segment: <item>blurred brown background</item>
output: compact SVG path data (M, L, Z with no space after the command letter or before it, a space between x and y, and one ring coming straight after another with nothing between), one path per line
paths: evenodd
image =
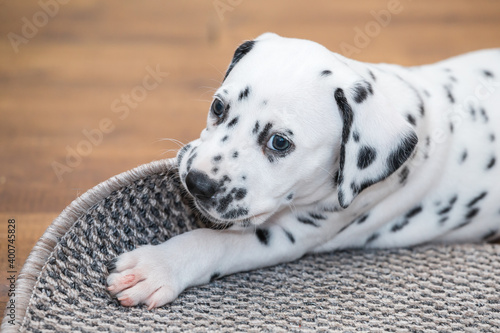
M274 1L254 0L144 1L50 0L30 1L0 0L0 299L2 311L7 299L7 219L16 220L16 271L21 266L32 247L52 220L74 199L88 189L116 174L156 159L173 157L179 145L161 138L174 138L184 143L196 138L203 128L212 93L219 84L236 48L242 41L253 38L268 30L285 36L312 39L335 51L359 60L371 62L392 62L408 65L424 64L469 51L500 46L500 1L475 0L422 1L412 0L342 1Z

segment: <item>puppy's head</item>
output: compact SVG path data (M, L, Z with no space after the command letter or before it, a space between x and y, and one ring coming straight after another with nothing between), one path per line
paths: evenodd
M345 208L365 188L385 178L397 169L408 156L404 151L388 165L390 153L398 149L392 140L401 142L414 135L411 126L395 118L390 125L383 125L384 110L379 116L367 118L361 114L374 111L362 106L365 102L375 108L384 107L385 100L382 96L375 98L372 85L339 57L320 45L310 41L285 38L272 34L265 34L254 40L243 43L236 51L220 88L216 91L207 119L207 126L202 132L200 138L185 146L177 155L181 180L202 213L215 222L249 221L254 224L262 223L285 207L306 205L328 198ZM380 139L373 130L374 124L382 131L387 130ZM412 151L416 141L405 145L406 150Z

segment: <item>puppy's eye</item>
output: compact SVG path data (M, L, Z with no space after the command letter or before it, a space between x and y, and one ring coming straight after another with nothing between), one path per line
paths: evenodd
M216 98L213 102L211 108L212 113L218 117L221 117L223 114L225 109L225 105L224 104L220 99Z
M291 147L291 145L290 141L283 137L277 134L274 134L269 140L267 144L268 148L276 151L283 152L287 150Z

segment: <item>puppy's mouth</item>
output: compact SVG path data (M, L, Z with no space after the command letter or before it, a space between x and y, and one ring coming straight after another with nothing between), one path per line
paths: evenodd
M202 216L211 222L215 224L225 225L230 224L235 224L248 225L252 224L251 222L251 218L247 217L238 218L230 216L226 213L221 215L217 214L216 216L210 212L210 208L206 208L207 204L203 201L198 200L194 197L194 202L197 209Z
M196 206L200 212L209 220L214 222L229 223L247 220L249 216L249 210L246 204L247 189L237 184L232 184L231 180L227 175L219 180L210 178L205 172L198 170L192 170L183 178L183 184L194 200Z

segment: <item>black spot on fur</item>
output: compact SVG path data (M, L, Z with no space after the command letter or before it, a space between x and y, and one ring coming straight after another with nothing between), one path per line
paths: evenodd
M233 58L229 67L224 77L223 81L226 81L225 80L232 70L237 63L247 54L251 51L255 44L255 41L246 41L237 48L234 53Z
M368 91L366 87L362 84L360 83L356 83L353 88L354 94L354 101L359 104L366 100L366 99L368 95Z
M482 237L483 241L490 243L498 243L500 240L500 239L498 236L498 230L490 230L489 232Z
M410 114L407 115L407 120L411 125L416 126L416 119Z
M493 78L494 76L492 72L488 70L483 70L483 74L484 76Z
M334 173L333 180L333 186L336 187L338 186L339 182L339 170L338 170Z
M375 160L377 155L377 154L374 148L368 146L364 146L360 148L358 155L357 167L360 169L364 169L371 165Z
M488 194L487 192L483 192L476 197L471 200L467 205L467 207L471 208L480 201L484 199L487 195Z
M496 158L494 157L492 157L489 162L487 166L487 169L489 169L493 168L496 163Z
M313 212L311 212L310 211L309 216L312 218L316 220L325 220L326 218L326 216Z
M387 160L387 174L391 174L401 166L410 156L418 142L418 138L413 131L409 136L404 137L401 141L400 145L390 154Z
M397 232L401 230L410 223L408 219L404 219L403 221L395 224L391 229L392 232Z
M258 228L256 231L256 235L258 239L261 243L262 244L267 246L269 244L270 236L270 232L268 229L264 229Z
M260 124L259 126L259 122L257 121L254 126L253 130L252 131L253 134L257 134L259 130Z
M225 175L224 175L220 181L220 186L222 186L227 182L231 182L231 178L229 176Z
M367 240L365 245L368 245L373 242L380 237L380 234L379 233L375 233L371 235Z
M455 99L452 93L451 86L449 85L445 85L444 88L446 92L446 94L450 102L451 103L455 103Z
M376 81L376 78L373 72L372 72L370 69L369 74L373 80L374 81Z
M234 196L236 200L241 200L246 197L247 192L248 191L244 188L240 188L236 190Z
M365 222L368 219L369 215L370 214L365 214L363 215L356 220L357 225L358 224L361 224Z
M302 223L305 224L310 225L315 227L319 227L320 226L316 224L312 219L303 217L297 217L297 220Z
M214 282L217 279L221 276L221 274L217 272L216 272L212 274L210 278L210 283Z
M211 170L214 175L218 173L217 172L220 170L216 167L215 167Z
M187 151L191 148L191 144L188 144L183 147L182 147L177 156L177 164L180 165Z
M292 200L294 195L292 194L294 193L290 193L286 198L288 201Z
M399 180L401 184L404 184L406 181L408 177L409 173L409 168L405 166L401 171L399 175Z
M227 125L228 128L231 128L235 126L238 122L239 119L240 118L236 117L232 119Z
M321 72L321 76L325 77L330 75L333 73L329 70L324 70Z
M371 95L373 95L373 90L372 85L368 82L366 82L368 91L370 94Z
M495 134L491 133L489 137L490 141L493 142L496 140Z
M453 208L453 206L451 205L449 206L448 206L444 208L438 212L439 215L443 215L449 213Z
M420 103L419 106L419 112L422 117L425 115L425 109L423 103Z
M491 230L486 234L482 237L483 242L484 241L487 241L496 236L496 235L498 231L499 230Z
M269 154L268 156L267 154L267 158L270 163L274 163L275 162L275 158L274 156Z
M448 216L445 216L443 217L438 221L441 225L445 223L449 218Z
M197 153L195 153L191 155L187 161L186 170L189 172L192 166L192 164L194 160L197 156Z
M259 133L257 141L258 145L261 146L265 143L269 134L270 130L272 127L273 126L272 123L267 123L262 131Z
M461 156L460 160L460 164L461 164L467 159L468 155L467 149L466 151L465 149Z
M248 215L248 210L244 208L236 208L238 209L234 209L230 210L221 216L225 219L237 219L242 217Z
M345 161L345 146L348 140L353 121L354 115L351 107L347 101L344 92L341 88L337 88L334 94L335 99L338 107L342 114L343 118L342 142L340 154L340 176L344 167ZM339 191L339 198L341 205L342 203L343 193ZM338 180L340 185L342 183L343 177L339 176Z
M483 121L486 123L489 122L489 118L485 109L484 108L480 108L480 112L482 117L483 117Z
M453 123L450 122L449 127L450 128L450 132L453 133L454 131L454 127Z
M233 196L230 194L228 194L226 195L220 199L219 198L219 202L217 208L216 207L217 212L222 213L226 211L231 203L233 202Z
M239 101L243 101L242 100L247 98L250 92L250 88L247 86L244 90L240 92L238 99Z
M419 205L408 212L405 216L406 218L410 219L422 212L423 209L421 205Z
M358 131L353 131L353 138L355 142L359 142L360 140L360 136Z
M479 208L474 208L472 209L467 213L465 217L468 219L470 219L474 217L478 214L479 210Z
M239 154L238 151L237 151L233 152L232 158L233 157L234 159L238 158Z
M219 154L219 155L214 156L213 158L213 162L216 163L221 161L222 159L222 155Z
M283 230L285 234L292 244L296 243L295 242L295 239L293 235L294 234L292 234L288 231L284 229Z
M470 105L469 110L470 113L474 121L475 119L476 121L476 111L472 105Z
M456 230L464 227L470 224L471 222L471 220L467 220L458 225L453 228L452 230Z
M451 75L449 77L450 81L454 82L454 83L458 82L458 81L455 76Z
M448 206L447 206L439 211L438 213L439 215L443 215L448 213L453 209L454 205L457 201L458 200L458 196L456 195L449 200Z

